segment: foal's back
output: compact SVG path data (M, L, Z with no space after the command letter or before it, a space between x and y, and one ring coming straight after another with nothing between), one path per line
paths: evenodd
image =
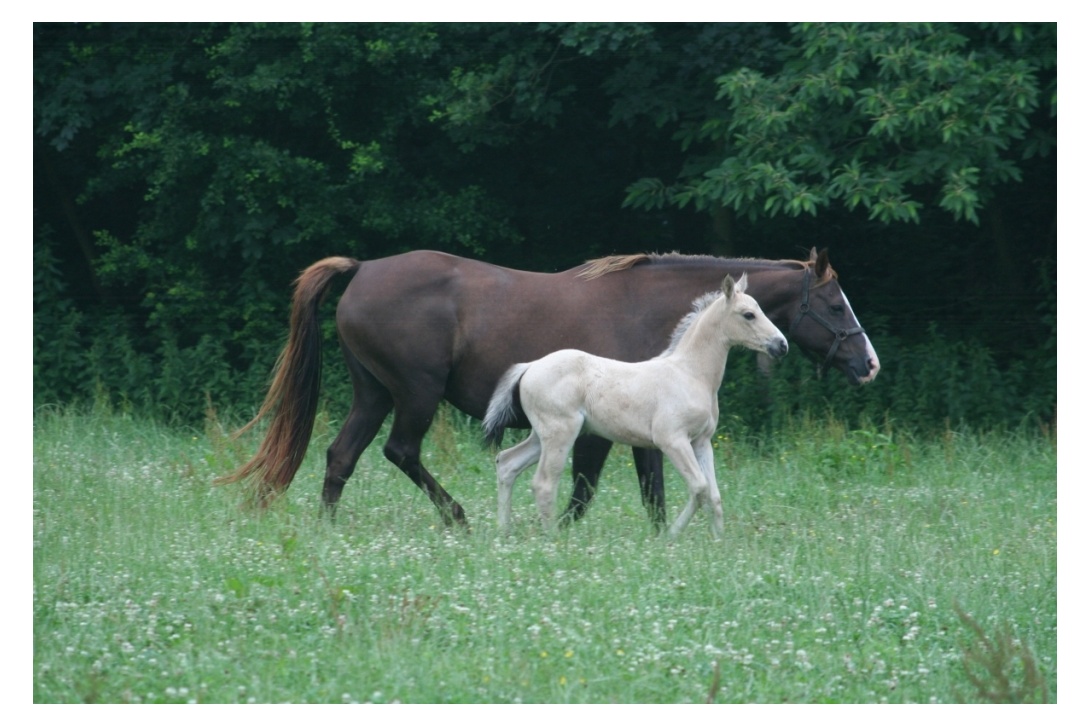
M557 429L587 431L625 445L652 448L658 446L656 431L665 425L674 433L680 428L694 437L714 427L717 409L714 397L693 387L682 369L669 357L631 363L600 357L577 350L565 349L545 356L530 366L519 383L519 397L533 429L546 437Z

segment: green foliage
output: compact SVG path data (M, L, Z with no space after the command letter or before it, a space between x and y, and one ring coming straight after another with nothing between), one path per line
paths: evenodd
M526 269L558 271L593 256L649 250L787 257L829 244L868 325L883 316L892 335L880 343L885 370L875 386L844 395L841 386L811 381L800 359L793 379L764 411L777 421L796 411L840 407L843 414L932 426L948 418L982 425L1048 416L1055 407L1055 25L994 23L946 25L702 23L44 24L34 25L35 262L34 367L36 403L95 400L197 420L207 392L224 409L252 410L283 341L292 281L303 267L332 254L371 258L424 247ZM329 307L326 314L328 402L348 401ZM930 321L950 338L930 342ZM955 346L966 328L980 339ZM884 225L895 220L919 221L918 227ZM952 221L980 219L980 228Z
M33 373L36 398L41 395L56 402L65 400L86 383L86 374L83 354L84 340L81 332L83 317L66 294L66 287L55 252L52 231L48 226L40 228L34 244L33 269L34 302Z
M875 382L862 387L849 387L835 368L819 379L813 364L801 355L792 355L775 364L768 378L756 368L753 356L740 352L730 357L721 397L721 424L738 433L786 427L795 415L825 416L860 427L870 422L887 422L904 431L937 432L952 424L986 429L1050 426L1055 416L1055 380L1036 364L1037 353L1031 351L1015 362L1002 367L987 347L972 339L948 337L932 324L927 341L909 342L887 335L877 335L872 338L884 366ZM853 450L850 446L836 458L851 457Z
M779 69L766 73L744 67L719 76L717 98L727 104L679 133L683 146L708 150L675 185L657 187L644 180L629 187L626 205L657 209L665 201L683 206L692 201L700 210L721 205L750 216L817 214L818 210L837 204L866 210L870 219L886 222L920 222L920 209L933 204L958 219L980 224L979 213L1001 185L1022 180L1021 162L1030 156L1051 153L1056 135L1032 124L1033 115L1045 106L1054 120L1055 74L1056 25L1052 24L1014 26L892 23L835 24L809 23L794 26Z

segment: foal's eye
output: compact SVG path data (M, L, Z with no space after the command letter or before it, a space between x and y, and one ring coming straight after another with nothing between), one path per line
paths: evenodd
M838 315L843 315L844 311L844 306L839 304L835 304L830 306L830 311L834 314Z
M753 320L757 317L756 316L753 312L746 311L748 312L743 313L743 317L747 320Z

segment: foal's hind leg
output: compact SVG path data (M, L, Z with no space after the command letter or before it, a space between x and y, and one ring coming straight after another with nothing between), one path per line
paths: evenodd
M497 459L498 501L498 525L503 530L508 530L512 519L512 493L514 482L521 473L539 460L541 452L541 443L535 432L531 431L530 435L522 442L498 454Z
M393 403L388 391L350 355L345 354L354 387L353 403L349 414L338 435L327 451L327 464L322 494L324 510L331 520L335 515L336 508L346 482L353 471L360 456L373 439L382 423L391 410Z
M532 486L542 523L546 530L553 530L556 524L554 515L558 485L567 463L567 458L583 425L582 417L576 416L570 419L550 422L547 429L535 426L535 431L540 439L540 454L537 468L533 477Z

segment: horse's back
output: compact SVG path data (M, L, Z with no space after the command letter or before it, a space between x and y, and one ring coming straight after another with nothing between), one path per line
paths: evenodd
M414 390L436 390L473 416L483 416L492 388L505 368L521 359L513 353L492 352L498 346L525 347L525 323L531 320L526 304L519 302L542 274L526 273L436 251L413 251L404 254L362 262L343 293L337 308L337 328L344 348L396 398L414 396ZM472 372L457 380L460 366Z
M491 394L503 373L514 363L536 360L558 349L572 348L619 360L636 361L656 356L667 344L669 333L696 294L706 292L705 283L667 270L656 276L640 268L591 279L580 277L578 268L556 273L538 273L515 270L434 251L417 251L361 263L340 301L337 312L338 330L345 349L397 399L399 390L407 398L412 390L440 391L442 396L471 416L484 417Z

